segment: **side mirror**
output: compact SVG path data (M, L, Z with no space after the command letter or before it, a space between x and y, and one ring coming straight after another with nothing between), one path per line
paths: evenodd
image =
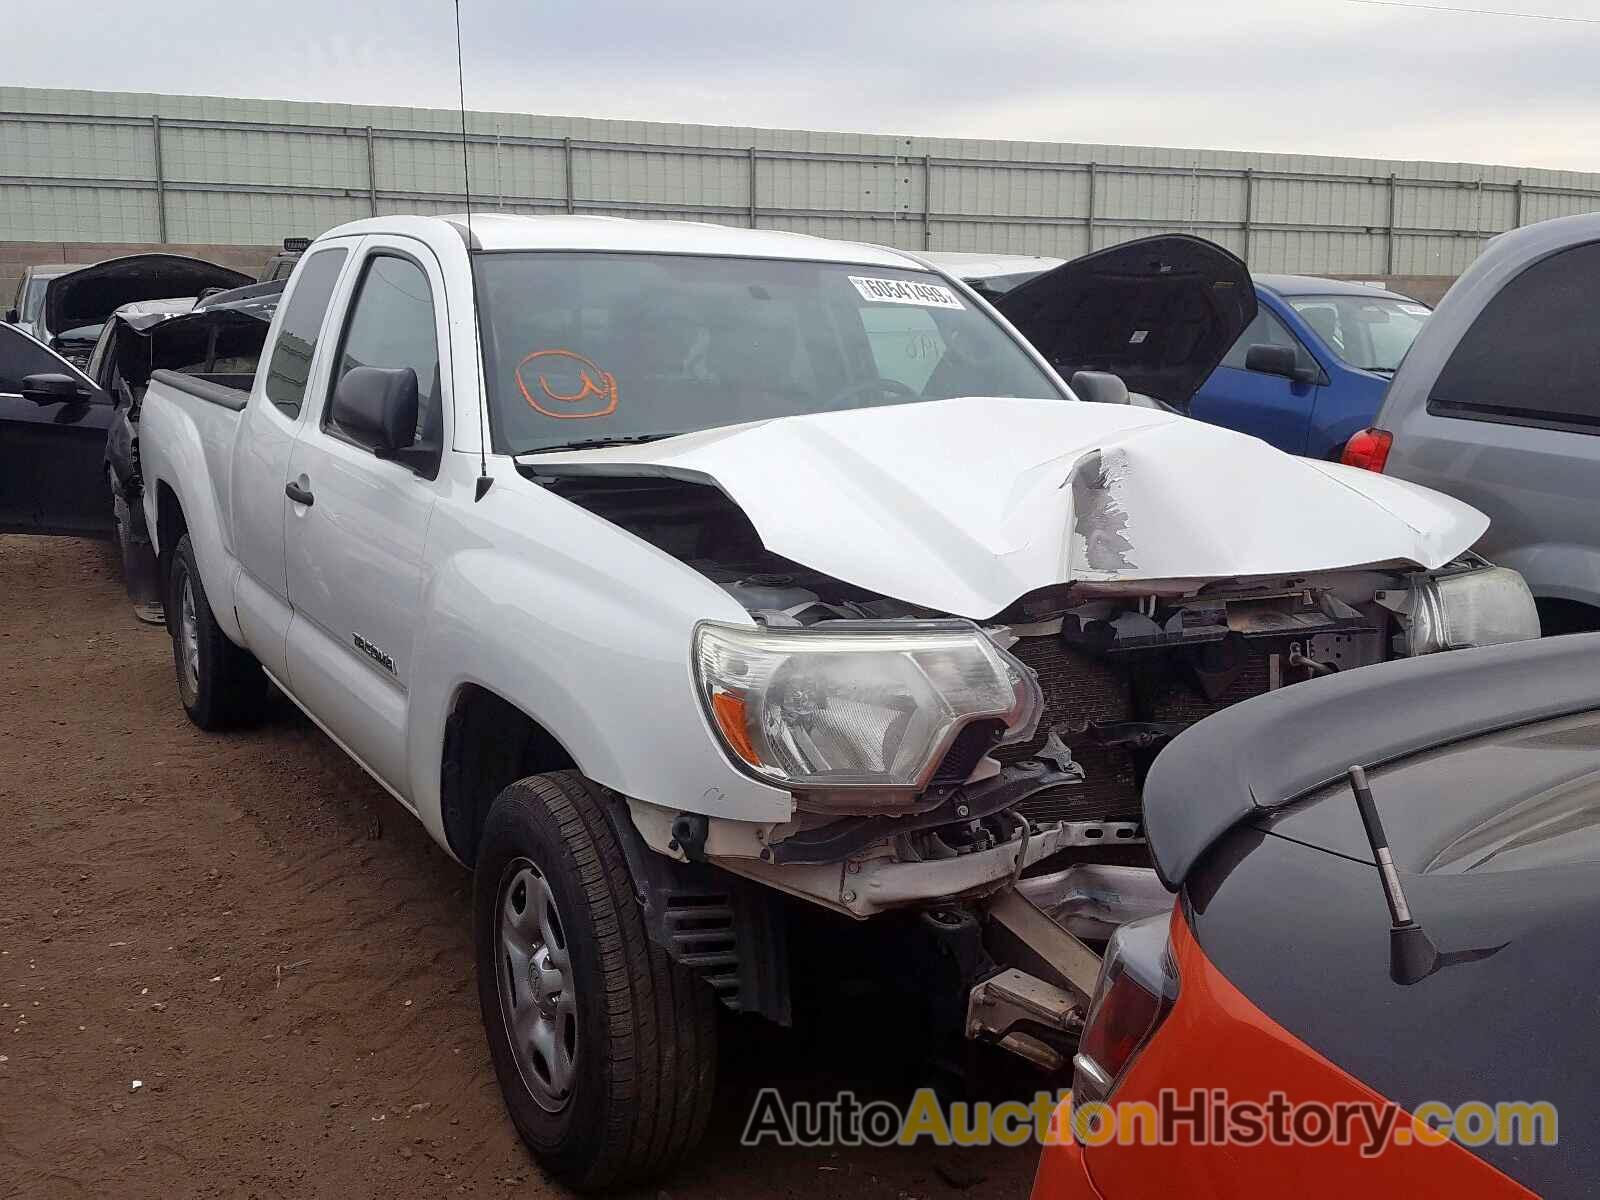
M1280 376L1297 383L1307 384L1316 381L1315 369L1302 366L1298 352L1294 347L1278 345L1257 344L1249 347L1246 354L1245 370Z
M350 369L339 381L333 398L332 415L334 421L345 434L384 457L411 446L415 438L419 401L416 371L411 368L383 368L362 366Z
M14 325L19 323L20 315L17 308L13 307L6 310L4 318L5 323Z
M1130 403L1129 391L1124 381L1113 373L1083 370L1074 373L1070 382L1071 389L1083 402L1126 405Z
M94 390L78 378L62 373L31 374L22 379L21 393L25 398L41 406L60 404L76 404L89 402L94 396Z

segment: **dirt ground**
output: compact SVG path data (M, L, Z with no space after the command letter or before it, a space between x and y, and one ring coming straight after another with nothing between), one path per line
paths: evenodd
M109 545L66 539L0 537L0 1086L0 1197L557 1196L505 1118L480 1030L468 927L468 875L431 842L412 819L287 703L252 732L215 737L191 728L178 706L166 632L133 621ZM756 1089L770 1084L816 1096L846 1087L904 1099L912 1080L877 1065L876 1032L855 1030L841 1017L784 1031L746 1020L725 1022L718 1114L701 1156L649 1197L1024 1197L1037 1150L748 1150L738 1143Z

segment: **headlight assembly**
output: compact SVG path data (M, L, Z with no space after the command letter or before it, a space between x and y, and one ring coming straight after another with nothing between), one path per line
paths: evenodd
M1003 741L1032 737L1043 702L1033 673L966 622L920 622L857 626L849 630L771 629L704 623L696 629L693 656L696 680L707 716L729 756L742 769L765 781L802 793L886 791L888 803L902 803L924 789L961 728L977 721L991 720L1004 727Z
M1525 640L1540 637L1540 626L1534 600L1522 576L1512 569L1486 566L1453 574L1417 577L1408 593L1387 593L1384 602L1407 620L1407 653L1413 656L1441 651Z

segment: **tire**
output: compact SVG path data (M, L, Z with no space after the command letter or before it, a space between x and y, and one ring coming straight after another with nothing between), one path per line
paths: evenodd
M179 695L190 721L202 729L212 731L248 723L260 715L267 695L267 679L255 658L229 640L217 624L202 584L189 535L184 533L173 550L168 581L166 613L172 641Z
M479 996L492 1061L514 1126L549 1173L579 1192L607 1189L665 1175L699 1142L707 1122L715 1086L717 1001L711 990L649 941L626 861L601 807L607 802L601 789L571 771L520 779L499 793L485 820L475 869L474 910ZM522 1045L552 1047L556 1061L515 1049L513 1029L523 1029ZM537 903L545 897L554 901L554 917Z

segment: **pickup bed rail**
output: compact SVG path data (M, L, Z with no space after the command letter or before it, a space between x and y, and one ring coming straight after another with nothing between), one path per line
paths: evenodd
M151 379L177 389L195 397L237 412L244 410L249 398L249 391L211 381L203 377L167 369L159 369L152 373Z

